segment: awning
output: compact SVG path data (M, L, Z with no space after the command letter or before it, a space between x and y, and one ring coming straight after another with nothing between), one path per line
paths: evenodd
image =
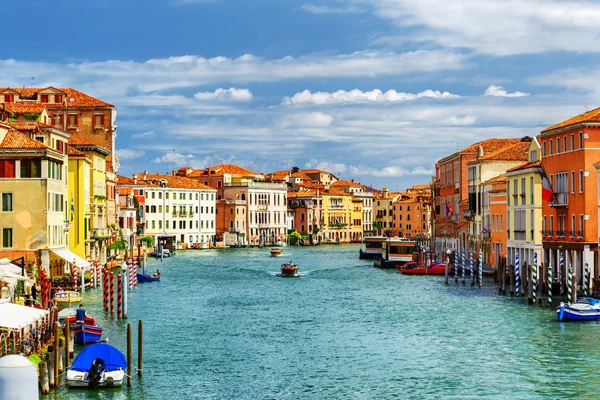
M31 324L41 320L48 314L48 311L30 307L23 306L11 303L6 300L0 300L0 328L16 329L25 328Z
M84 259L67 249L51 249L51 251L64 260L69 263L74 264L79 268L85 268L90 269L90 263Z
M4 258L0 259L0 269L11 272L12 273L21 275L22 273L22 268L14 264L10 263L10 260L7 258Z

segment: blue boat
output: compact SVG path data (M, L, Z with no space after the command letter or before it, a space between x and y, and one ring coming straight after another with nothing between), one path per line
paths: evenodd
M100 341L102 336L103 328L94 324L95 325L76 323L73 329L74 335L74 340L75 344L86 345L92 343L96 343Z
M137 278L139 282L147 282L160 281L160 275L156 274L150 275L143 274L141 273L137 273Z
M577 301L569 305L561 302L557 310L558 321L567 320L595 320L600 319L600 300L589 297L579 297Z
M121 386L124 380L127 363L124 354L114 347L105 343L99 343L84 347L67 370L66 377L67 384L71 387L84 387L93 388L107 386Z

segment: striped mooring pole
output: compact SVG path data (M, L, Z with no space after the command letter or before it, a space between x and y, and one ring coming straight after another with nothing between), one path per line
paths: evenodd
M104 308L107 312L109 309L109 297L108 278L108 274L106 269L104 269L103 274L103 292Z
M470 250L470 274L472 279L471 286L474 286L475 280L474 269L474 265L473 252L474 251Z
M573 272L572 265L571 262L568 266L567 279L567 286L568 284L567 292L568 298L567 300L569 305L572 304L573 296L572 288L573 276Z
M482 286L482 275L483 271L482 262L482 253L480 250L479 255L479 261L478 270L479 288L483 287Z
M73 291L78 291L78 275L77 266L73 263L72 269L73 281Z
M97 271L97 286L99 286L101 284L102 280L102 267L99 259L96 260Z
M129 289L132 289L133 285L133 273L132 275L133 267L133 261L130 257L128 260L127 266L128 264L128 281Z
M110 290L109 296L110 304L110 312L113 316L115 311L114 307L115 303L115 301L114 303L115 297L114 288L115 290L114 281L114 274L111 270L110 275L110 286L109 290Z
M553 269L551 261L551 259L549 259L548 266L548 302L551 307L552 305L552 291L553 273Z
M134 257L133 260L133 286L136 287L138 286L137 271L137 258Z
M520 254L516 253L515 260L515 294L516 296L520 296L520 274L519 259L519 255Z
M122 313L122 295L123 297L122 282L123 282L121 273L120 272L117 276L117 319L121 319Z
M584 292L585 296L590 296L590 275L589 264L586 262L584 265L585 270L584 271Z
M461 269L462 283L465 284L465 277L466 271L465 273L466 267L466 260L465 251L463 248L462 253L462 262Z
M534 251L533 258L533 269L532 273L533 275L532 290L532 294L533 300L532 298L533 303L535 303L537 298L537 282L538 268L537 251Z
M564 273L564 261L563 254L562 254L559 249L559 269L557 275L560 278ZM560 282L560 279L559 280Z
M454 259L455 279L455 283L458 283L458 267L459 269L458 260L458 249L455 249Z

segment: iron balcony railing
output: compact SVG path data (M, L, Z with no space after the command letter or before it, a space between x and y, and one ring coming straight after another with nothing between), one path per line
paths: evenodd
M552 204L551 202L551 206L556 207L568 207L569 205L569 193L567 192L556 192L558 193L554 193L554 198Z
M557 232L557 236L560 237L566 237L566 231L564 230L558 230Z
M515 230L514 233L514 240L523 240L523 242L526 238L526 231L524 230Z
M577 237L579 238L583 238L584 235L582 230L580 230L575 233L577 233Z

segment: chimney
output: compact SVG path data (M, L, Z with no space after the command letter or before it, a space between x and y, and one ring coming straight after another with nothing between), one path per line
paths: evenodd
M137 176L135 173L133 176L133 180L134 184L137 184Z
M382 197L385 199L389 198L388 197L388 188L383 188L382 191Z
M147 171L146 169L143 173L142 178L143 180L147 180Z
M484 153L483 148L480 144L478 147L477 154L477 159L481 159L479 158L483 157Z

